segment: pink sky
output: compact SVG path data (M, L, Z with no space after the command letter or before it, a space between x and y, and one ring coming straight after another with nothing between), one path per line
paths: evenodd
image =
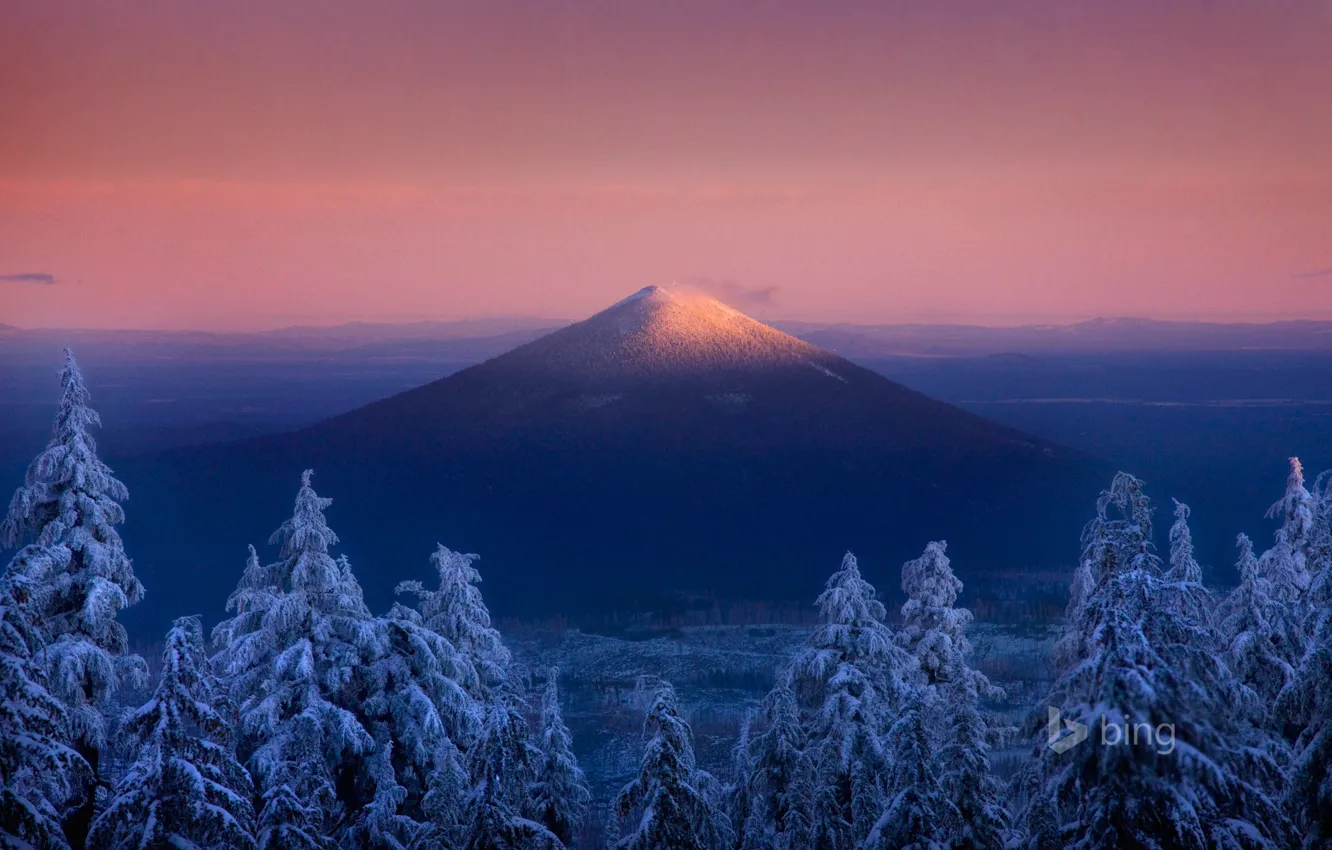
M648 284L704 278L772 296L736 304L763 317L885 322L938 321L1008 324L1119 315L1219 319L1332 318L1332 0L1041 0L902 2L574 2L80 2L17 0L6 5L0 48L0 322L28 326L242 329L355 320L413 320L516 313L578 318ZM51 285L2 278L39 272L56 278Z

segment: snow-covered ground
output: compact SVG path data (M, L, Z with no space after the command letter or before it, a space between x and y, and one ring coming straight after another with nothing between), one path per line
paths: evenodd
M590 780L595 802L604 804L635 771L642 753L641 726L648 697L638 684L643 677L667 679L676 687L685 716L693 726L700 766L724 777L730 752L745 712L757 707L778 671L808 638L810 626L768 625L688 627L634 638L601 636L572 630L559 634L540 634L508 640L516 659L539 678L552 666L559 667L565 717L573 735L575 750ZM1007 702L992 707L1016 723L1032 710L1049 680L1049 653L1057 634L1058 626L1019 626L973 623L967 630L973 644L972 663L1008 692ZM996 754L996 769L1025 752L1025 745L1015 743L1011 749Z

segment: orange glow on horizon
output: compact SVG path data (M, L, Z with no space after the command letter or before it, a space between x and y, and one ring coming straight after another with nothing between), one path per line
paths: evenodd
M771 295L749 310L762 318L1001 325L1112 316L1246 320L1332 317L1332 198L1332 5L1320 0L1161 7L1143 0L1070 4L1041 0L996 6L971 0L931 4L836 3L718 4L532 4L288 2L109 7L89 2L20 0L0 36L0 116L13 131L0 138L0 275L52 274L54 286L0 280L0 324L43 326L230 329L506 314L580 318L649 283L704 278Z

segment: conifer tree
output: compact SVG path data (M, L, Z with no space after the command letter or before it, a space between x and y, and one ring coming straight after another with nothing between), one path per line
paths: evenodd
M560 710L556 667L550 669L543 695L540 740L541 760L537 776L530 789L533 819L542 824L566 845L570 845L586 818L590 795L584 775L573 753L571 737Z
M235 615L215 628L215 639L224 646L219 658L240 718L240 751L263 795L260 823L260 848L304 846L309 835L321 830L325 838L350 825L351 815L371 800L375 785L367 762L376 745L357 713L366 690L365 673L384 652L383 625L370 616L346 559L335 560L328 551L338 540L322 514L332 500L319 497L311 486L311 471L304 472L292 516L274 534L270 542L280 544L280 560L262 567L254 554L227 606Z
M417 609L395 606L396 618L427 630L442 640L442 653L452 653L441 671L450 681L450 699L440 702L446 728L442 746L435 752L421 806L426 825L416 844L421 847L449 846L451 840L466 840L476 822L467 794L475 794L484 782L487 793L515 817L526 818L535 814L528 786L535 780L544 755L534 742L525 717L524 682L492 621L479 588L480 574L472 564L479 556L455 552L440 544L430 559L439 576L439 587L429 590L419 581L400 582L396 592L417 596ZM505 769L495 774L485 774L487 760L493 756L475 737L485 728L501 742Z
M1170 552L1170 566L1165 578L1174 582L1201 585L1202 579L1202 570L1194 555L1194 547L1188 521L1192 510L1185 504L1173 499L1175 507L1175 520L1169 532Z
M1316 533L1314 527L1317 506L1314 498L1304 485L1303 468L1298 458L1292 457L1286 489L1282 497L1268 509L1266 517L1280 519L1281 524L1275 535L1275 546L1263 554L1265 569L1281 601L1294 606L1303 616L1311 580L1309 557L1311 542Z
M324 809L334 798L333 786L328 779L321 755L308 742L313 740L313 735L296 736L286 755L287 760L272 765L261 792L257 839L260 850L332 850L336 845L332 839L324 835Z
M0 547L14 548L29 542L33 548L10 563L9 572L21 572L28 581L49 644L43 653L49 672L48 689L65 704L74 747L89 766L77 790L84 803L66 815L65 830L72 844L82 846L94 812L94 790L101 780L99 754L108 741L101 706L125 679L137 686L146 681L146 664L128 652L126 631L116 618L122 609L139 601L145 591L134 573L115 526L125 521L120 503L129 496L125 487L97 456L96 444L88 429L101 423L97 413L88 406L89 394L71 350L65 349L66 361L60 375L62 393L50 440L27 470L24 484L13 495L6 518L0 524Z
M11 569L0 581L0 707L0 799L0 848L68 848L61 823L61 809L90 768L71 746L65 708L47 689L47 670L40 658L47 642L33 603L31 582L21 569ZM43 557L49 553L31 546L19 555L23 557Z
M564 845L556 835L540 823L523 817L517 807L522 800L513 800L509 786L513 773L523 773L523 766L515 763L515 756L522 757L512 746L512 719L506 706L498 704L491 708L485 724L484 736L478 744L473 775L473 792L468 805L472 816L464 844L465 850L563 850Z
M255 843L251 779L228 746L230 732L223 717L213 708L213 694L207 674L202 628L198 617L178 618L167 636L160 682L152 698L132 715L122 730L126 749L134 754L134 762L116 786L112 800L91 825L88 846L108 850L134 850L151 847L192 848L253 848Z
M1237 539L1240 554L1236 566L1241 582L1222 599L1217 608L1217 625L1223 641L1227 665L1234 674L1238 685L1247 691L1246 701L1264 711L1269 710L1280 692L1293 677L1300 657L1303 640L1299 633L1299 626L1289 609L1275 598L1270 580L1262 573L1261 564L1254 555L1252 543L1246 535L1240 534Z
M947 732L945 742L939 753L940 784L959 815L952 823L948 845L959 850L1003 850L1010 826L1010 815L1005 804L1003 784L991 773L989 755L991 728L980 712L974 681L961 681L950 687L946 705Z
M746 778L749 802L749 810L740 834L742 850L796 850L805 845L809 831L808 813L812 808L814 796L811 775L803 755L805 740L795 696L787 682L780 681L765 698L759 717L763 730L749 742L750 768Z
M1303 846L1309 850L1325 850L1332 847L1332 685L1332 599L1332 564L1324 559L1312 582L1310 592L1310 607L1313 612L1314 628L1307 649L1290 680L1279 694L1275 711L1300 729L1295 745L1295 758L1290 771L1287 798L1288 808L1304 838Z
M1150 504L1137 480L1122 473L1098 502L1097 515L1084 534L1084 552L1095 558L1088 571L1096 579L1078 614L1082 660L1063 671L1053 690L1049 706L1062 711L1062 720L1082 724L1092 736L1123 737L1118 744L1088 740L1059 752L1040 735L1035 752L1046 780L1033 799L1056 802L1060 829L1070 845L1089 848L1142 847L1281 846L1289 837L1289 825L1269 796L1263 780L1272 770L1261 741L1236 713L1227 669L1214 657L1216 641L1196 615L1169 603L1171 585L1192 583L1168 579L1150 540Z
M1064 838L1064 832L1061 826L1056 807L1043 789L1038 789L1028 804L1026 814L1026 834L1021 846L1027 850L1064 850L1068 846Z
M745 826L751 816L754 802L750 788L749 779L753 769L751 730L754 712L747 711L742 717L737 738L731 750L730 779L724 790L724 806L737 847L742 846Z
M881 744L899 709L909 700L921 677L916 659L900 648L884 620L885 608L875 597L874 587L862 578L855 557L847 552L840 569L829 578L826 589L817 599L824 624L812 634L808 647L798 654L790 670L790 685L802 708L802 722L807 742L804 753L815 794L807 815L809 822L809 846L819 849L849 847L865 839L886 803L887 756Z
M405 791L401 809L416 819L424 819L421 807L438 759L453 757L479 734L481 714L471 693L477 686L476 672L467 659L442 635L426 627L419 612L397 603L380 624L384 634L383 650L364 670L364 692L359 712L375 729L376 747L389 749L395 784Z
M908 597L902 608L903 625L898 635L900 643L917 658L925 675L929 696L923 703L939 708L943 727L938 733L946 743L940 753L940 782L962 815L951 823L951 846L1002 848L1010 819L1002 800L999 782L989 773L988 751L992 732L979 707L979 698L1002 699L1005 693L967 663L970 646L964 630L973 617L968 609L953 607L963 586L953 573L944 541L928 543L922 556L903 565L901 586Z
M952 570L946 551L946 541L928 543L921 557L903 565L901 584L907 600L902 607L903 624L897 635L899 643L918 660L928 686L955 681L964 665L969 646L965 637L965 628L972 618L971 611L953 606L963 586Z
M368 772L373 785L373 792L369 803L361 808L342 842L343 846L355 847L364 850L405 850L412 845L422 825L401 811L408 795L407 790L398 783L393 761L393 742L386 729L376 729L376 749L368 760Z
M447 743L435 755L427 784L427 791L420 805L424 821L413 845L414 850L451 850L463 842L465 829L469 824L467 805L471 788L469 775L464 765L465 759L463 753Z
M943 850L949 830L955 829L960 816L956 807L948 798L936 774L931 752L931 743L922 712L923 704L919 702L908 707L894 725L889 736L893 749L891 764L893 797L877 820L864 844L865 850Z
M679 714L674 690L668 683L660 683L645 722L644 733L647 741L638 777L626 785L616 797L613 808L616 817L630 819L632 829L616 843L618 850L713 850L721 846L728 831L723 824L724 816L708 798L695 763L692 730Z
M490 615L477 585L481 580L480 573L472 565L480 556L455 552L440 544L430 560L439 574L439 589L427 590L420 581L405 581L398 585L397 592L415 594L419 600L418 608L426 626L446 638L472 665L478 677L476 697L488 702L507 681L512 658L499 633L492 624Z

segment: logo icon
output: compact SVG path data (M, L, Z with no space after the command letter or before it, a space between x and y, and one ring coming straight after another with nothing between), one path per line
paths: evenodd
M1067 728L1067 735L1061 727L1061 711L1051 705L1048 709L1047 735L1048 741L1048 746L1057 753L1062 754L1086 740L1088 736L1088 729L1086 725L1072 720L1063 720L1063 726Z

